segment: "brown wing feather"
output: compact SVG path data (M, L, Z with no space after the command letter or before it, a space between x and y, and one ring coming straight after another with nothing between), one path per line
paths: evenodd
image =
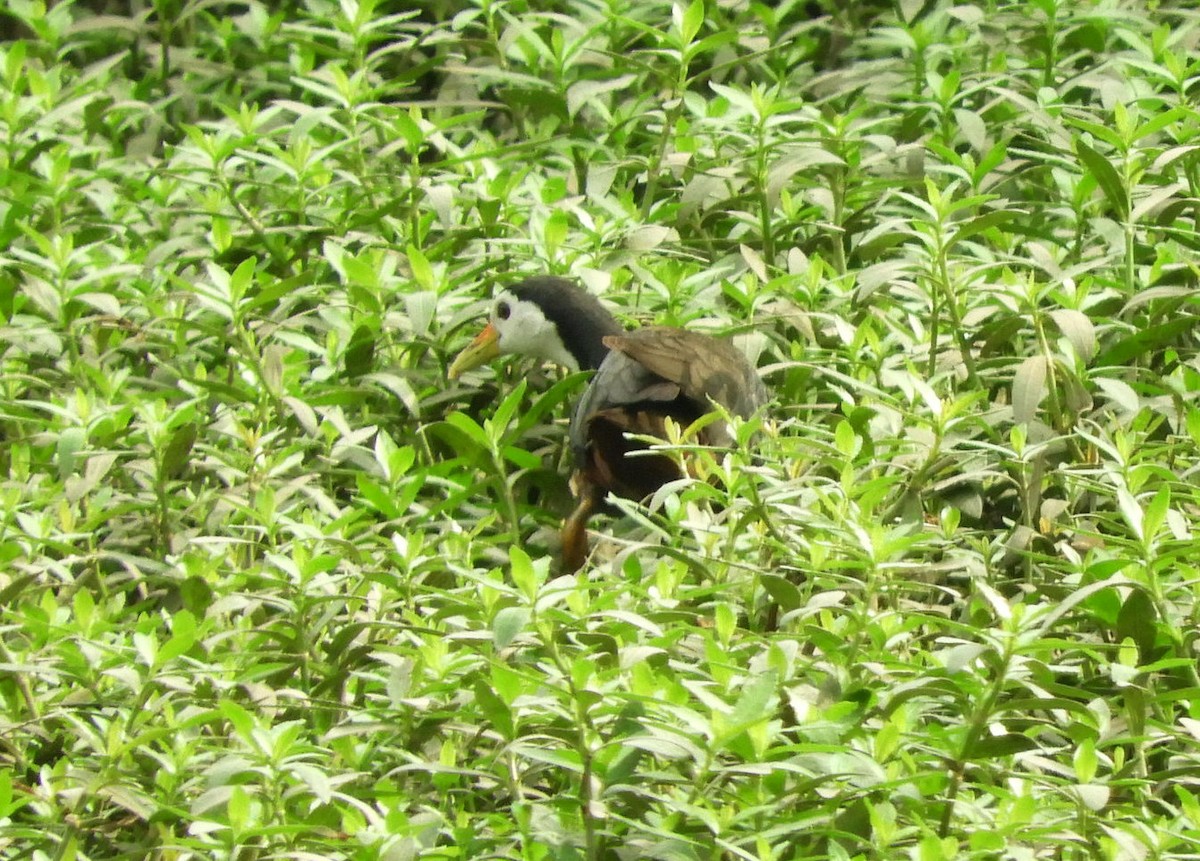
M741 352L729 341L682 329L667 327L646 327L622 334L606 336L603 341L609 348L625 354L659 377L679 385L683 395L707 412L710 398L736 415L747 417L766 401L766 392L755 370Z

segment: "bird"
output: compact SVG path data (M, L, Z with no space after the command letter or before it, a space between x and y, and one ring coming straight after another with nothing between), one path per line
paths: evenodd
M684 428L718 406L731 415L747 419L767 403L768 393L753 364L728 340L676 327L650 326L627 330L597 298L570 279L554 276L534 276L496 291L486 326L454 359L447 373L451 380L506 353L552 362L574 371L593 369L595 373L573 412L568 435L573 462L572 486L577 505L562 524L562 569L574 574L587 558L586 522L609 495L641 501L669 481L685 477L675 460L664 454L642 454L649 446L641 437L665 438L668 418ZM704 424L696 440L702 445L728 447L735 441L724 420Z

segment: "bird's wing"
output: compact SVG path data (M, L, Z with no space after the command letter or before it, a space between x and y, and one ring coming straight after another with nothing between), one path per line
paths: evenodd
M610 349L629 358L660 379L677 384L683 396L695 402L707 412L710 398L738 416L748 417L767 400L766 391L753 366L731 342L699 333L671 327L646 327L621 334L604 337L604 342Z
M630 356L618 351L611 351L606 358L577 403L570 429L570 442L577 458L587 449L590 417L612 409L624 409L636 404L657 403L670 404L676 401L681 393L681 385L653 372Z

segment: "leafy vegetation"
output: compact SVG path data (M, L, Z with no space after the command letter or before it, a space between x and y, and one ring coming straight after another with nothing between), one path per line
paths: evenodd
M9 0L0 50L0 461L0 851L6 858L1089 859L1195 858L1200 851L1200 558L1197 252L1200 244L1200 15L1191 4L1129 0L602 3L585 0L130 4ZM704 474L601 520L593 562L575 577L558 576L553 536L569 502L563 425L584 378L518 364L446 381L446 363L477 325L494 284L541 271L577 276L633 325L654 320L739 336L776 398L765 417L740 425L737 451L697 453Z

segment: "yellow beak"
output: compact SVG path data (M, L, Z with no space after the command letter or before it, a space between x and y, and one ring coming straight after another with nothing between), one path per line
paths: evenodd
M455 358L448 371L448 377L453 380L457 378L464 372L480 366L499 356L499 334L493 325L489 323Z

